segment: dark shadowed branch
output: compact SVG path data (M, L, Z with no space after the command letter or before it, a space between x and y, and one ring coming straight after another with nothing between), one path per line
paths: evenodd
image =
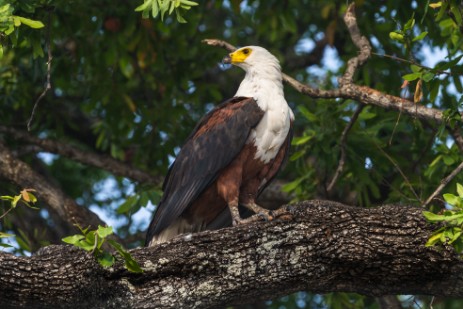
M106 155L99 154L88 150L83 150L71 144L49 139L42 139L26 132L14 129L10 127L0 125L0 133L5 133L9 136L15 139L27 142L27 143L39 146L43 151L57 154L84 164L106 170L114 175L124 177L146 184L159 185L163 181L161 177L154 176L148 173Z
M39 201L43 201L49 206L49 210L53 213L55 218L60 218L61 223L69 225L77 224L82 227L92 226L94 229L99 225L106 225L98 216L86 208L80 206L72 199L66 195L60 188L48 181L41 175L35 171L28 165L14 156L12 152L0 140L0 156L3 160L0 160L0 174L5 178L23 188L32 188L36 190Z

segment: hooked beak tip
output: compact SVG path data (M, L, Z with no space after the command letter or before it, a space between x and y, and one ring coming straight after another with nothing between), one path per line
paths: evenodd
M222 59L222 63L225 64L231 64L231 58L230 56L226 56Z

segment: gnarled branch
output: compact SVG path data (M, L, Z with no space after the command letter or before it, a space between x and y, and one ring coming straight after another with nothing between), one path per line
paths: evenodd
M328 201L306 201L294 206L291 210L294 218L290 221L261 222L215 231L209 231L177 238L157 246L132 250L132 254L145 271L142 275L130 274L120 263L108 269L101 269L91 256L80 250L64 246L46 247L39 255L31 257L17 257L0 252L0 306L72 307L189 308L214 308L226 305L247 303L272 298L302 290L318 293L338 291L359 293L376 296L392 294L422 294L458 297L463 296L463 262L451 248L436 249L424 247L432 228L424 219L419 208L391 205L370 209L351 207Z

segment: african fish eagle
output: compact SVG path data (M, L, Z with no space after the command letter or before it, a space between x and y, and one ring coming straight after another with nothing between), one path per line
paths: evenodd
M150 246L164 242L180 234L197 232L208 229L215 229L226 226L255 221L261 218L272 220L272 213L256 204L256 198L277 174L288 154L291 142L294 116L284 97L281 68L278 59L265 49L257 46L246 46L231 53L222 61L241 67L246 73L235 96L219 105L202 118L186 141L168 172L163 185L163 195L148 229L145 245ZM256 214L244 219L240 216L239 204Z

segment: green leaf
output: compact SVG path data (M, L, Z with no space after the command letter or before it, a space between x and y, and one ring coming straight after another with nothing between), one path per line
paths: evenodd
M448 62L438 63L440 64L436 65L436 69L443 70L445 70L449 69L458 64L459 61L463 58L463 54L462 54L452 60Z
M428 240L425 245L425 247L429 247L434 245L439 241L443 234L443 232L439 232L432 235Z
M427 72L423 74L422 79L424 82L428 82L432 80L434 78L435 74L431 72Z
M151 4L153 2L157 2L156 0L152 1L154 0L145 0L143 4L135 8L135 11L143 11L147 9ZM157 6L157 3L156 4Z
M16 235L7 233L1 232L0 232L0 238L6 238L13 237Z
M410 18L404 26L404 30L406 31L412 29L414 27L415 21L414 17L414 13L413 12L412 18Z
M421 77L422 75L422 73L420 72L418 73L413 73L407 74L402 76L403 79L409 81L413 81Z
M463 185L459 183L456 184L457 190L457 192L460 198L463 198Z
M289 183L285 184L282 188L282 189L284 192L288 192L292 191L299 186L301 182L306 178L302 177L301 177Z
M15 247L9 244L1 243L0 242L0 247L7 248L13 248Z
M455 163L455 159L452 156L448 155L447 156L443 156L443 158L442 158L444 163L448 166L450 166L454 164Z
M398 42L403 42L404 38L404 35L400 33L395 32L391 32L390 31L389 36L392 40L400 41Z
M180 1L183 5L192 6L197 6L198 4L197 2L186 0L180 0Z
M428 211L423 211L423 214L426 219L431 222L435 222L444 221L444 217L443 215L439 215Z
M102 265L104 267L109 267L113 265L115 261L115 259L113 255L112 255L108 252L104 252L98 256L97 259L101 266Z
M154 18L158 16L159 12L159 6L157 0L153 0L152 3L152 8L151 6L152 12L152 17Z
M133 195L129 197L117 208L116 212L119 214L122 214L127 212L130 211L137 202L138 201L138 197L137 195Z
M21 195L18 195L14 196L12 203L11 201L11 205L14 209L17 205L17 204L21 199Z
M295 146L301 145L306 143L311 139L313 138L313 134L312 136L308 135L305 136L292 138L294 139L293 140L291 144Z
M85 236L83 235L71 235L73 236L68 236L64 238L62 238L62 241L69 244L76 245L77 247L77 245L81 240L85 238Z
M184 23L188 22L182 17L184 16L181 16L181 14L177 8L176 11L176 17L178 22L180 23Z
M112 226L104 227L103 227L99 225L98 228L97 232L98 234L101 238L105 238L110 235L113 234L113 230Z
M428 32L426 31L424 31L414 38L413 38L412 42L418 41L423 39L423 38L427 36Z
M431 82L430 91L430 101L433 102L434 102L439 92L440 85L440 81L436 81L436 80Z
M359 119L364 120L368 120L374 118L378 116L376 113L367 111L368 110L364 110L360 113L359 118Z
M298 106L298 109L301 113L309 122L313 122L317 121L317 116L311 112L304 106L300 105L302 106Z
M143 271L141 267L139 265L125 249L122 245L117 242L113 240L108 240L108 242L119 254L124 260L125 262L125 267L130 271L136 273L142 273Z
M443 194L443 197L446 202L451 205L456 205L460 203L460 197L454 195L449 193L445 193L447 194Z
M44 24L40 21L33 20L26 18L18 16L14 16L14 18L18 18L21 23L35 29L43 28L44 26Z
M422 67L414 64L411 64L410 66L410 70L411 69L413 73L417 73L422 71L423 69Z
M461 26L463 22L462 21L462 17L459 6L453 3L451 5L450 11L452 12L455 19L457 23L457 24Z

